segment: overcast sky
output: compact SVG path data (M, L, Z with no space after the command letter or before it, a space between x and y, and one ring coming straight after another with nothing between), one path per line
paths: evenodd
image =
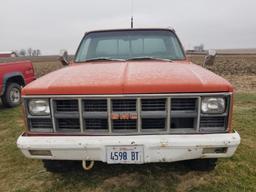
M84 33L84 32L94 29L117 28L130 28L131 0L35 0L0 0L0 51L17 50L31 47L35 49L41 49L44 54L58 54L61 49L67 49L70 53L74 53ZM191 48L195 45L203 43L206 48L256 48L256 0L134 0L134 7L135 27L171 27L175 28L186 49Z

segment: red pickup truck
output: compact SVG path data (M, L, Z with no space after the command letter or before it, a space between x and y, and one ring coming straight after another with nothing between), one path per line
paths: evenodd
M21 88L36 79L31 61L20 61L16 62L0 63L0 96L2 100L3 105L7 107L14 107L20 104L21 102Z

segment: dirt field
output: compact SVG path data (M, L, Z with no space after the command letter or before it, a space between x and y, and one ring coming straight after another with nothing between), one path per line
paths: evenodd
M53 192L57 191L68 192L72 191L95 192L111 191L118 192L133 192L137 191L141 192L160 191L187 192L239 192L243 191L256 192L256 154L255 150L256 146L255 140L256 136L256 62L256 56L251 55L237 56L229 56L218 56L215 66L210 69L228 79L234 84L238 92L235 97L235 102L233 123L233 127L238 130L242 138L242 142L236 154L232 158L220 160L215 170L210 172L197 172L188 170L183 163L149 164L137 166L119 165L108 165L101 163L97 163L92 171L88 172L84 172L81 168L76 169L72 172L64 174L52 174L45 171L40 161L27 159L23 156L16 146L16 139L25 128L22 117L21 108L11 109L5 109L0 105L0 191L31 192L38 191ZM39 61L35 59L33 63L38 77L62 67L59 62L49 60L45 61L41 57ZM203 61L203 56L192 56L192 61L199 64Z
M218 55L215 62L214 66L210 67L206 67L210 70L218 74L226 79L232 83L238 92L252 92L256 91L256 55L250 55ZM62 67L61 63L57 61L58 56L47 56L45 57L35 57L31 58L32 62L33 62L37 77L40 77L50 72L61 68ZM193 55L188 58L193 62L197 64L202 65L204 60L204 56L200 55ZM0 63L7 60L1 60L0 58ZM30 59L29 57L24 59ZM16 60L18 59L13 59Z
M215 62L214 66L210 67L206 67L210 70L218 74L228 80L235 87L236 91L243 92L252 91L256 91L256 54L254 55L218 55ZM192 62L202 65L204 61L204 56L194 56L196 55L188 57L190 58Z

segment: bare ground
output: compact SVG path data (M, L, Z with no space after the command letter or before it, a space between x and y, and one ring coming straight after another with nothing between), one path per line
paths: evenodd
M207 68L228 80L235 88L237 92L256 92L256 55L219 55L216 59L214 66L208 67ZM52 71L62 68L61 62L57 61L57 57L46 57L45 61L41 58L37 60L33 57L33 62L37 77L40 77ZM205 56L195 55L189 57L191 61L197 64L202 65Z

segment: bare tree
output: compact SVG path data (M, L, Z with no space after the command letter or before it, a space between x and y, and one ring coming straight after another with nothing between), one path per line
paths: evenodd
M41 50L37 49L36 52L38 57L39 56L41 55Z
M27 54L25 49L21 49L19 52L19 55L22 56L26 56L26 54Z
M37 54L36 50L33 50L32 52L32 56L37 56Z
M41 54L41 50L39 49L28 48L27 50L23 49L19 50L21 51L16 51L16 54L17 52L19 56L40 56Z
M33 53L33 49L32 48L28 48L28 51L27 49L28 56L32 56Z

